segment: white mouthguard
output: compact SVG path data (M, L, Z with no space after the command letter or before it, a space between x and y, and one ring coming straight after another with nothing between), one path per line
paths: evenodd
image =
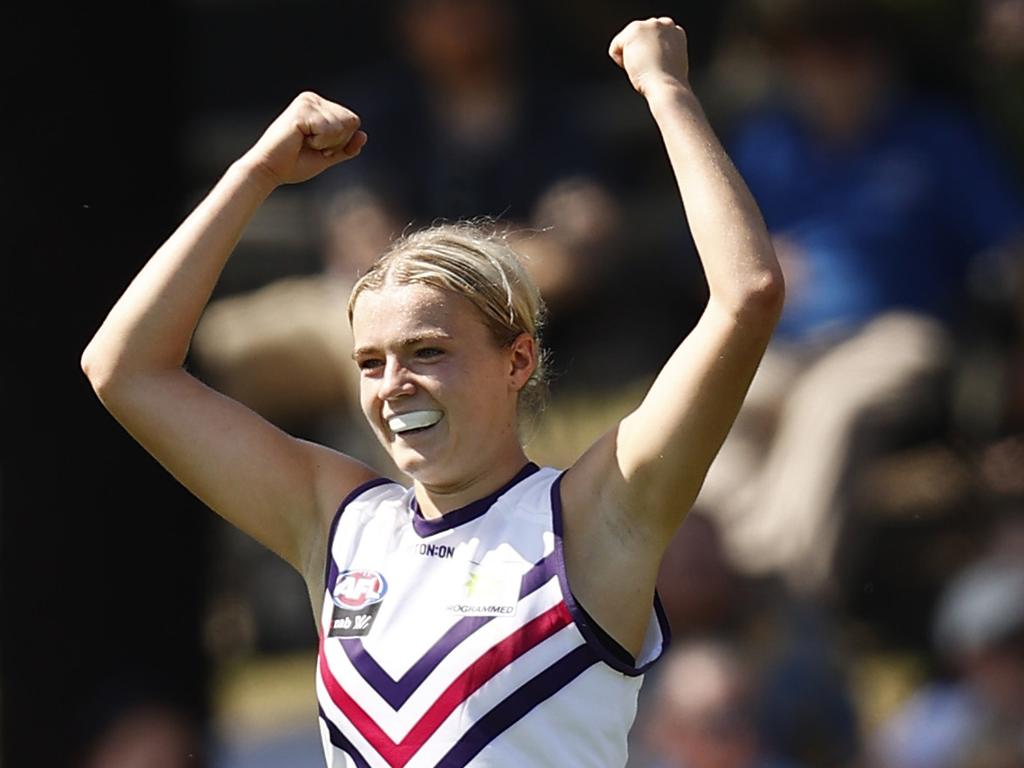
M392 433L398 434L410 430L428 427L433 425L442 419L442 412L435 410L424 410L422 411L415 411L392 416L387 419L388 426Z

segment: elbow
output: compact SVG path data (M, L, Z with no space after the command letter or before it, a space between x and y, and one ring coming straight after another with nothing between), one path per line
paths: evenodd
M778 317L781 313L785 303L786 287L784 278L780 268L777 267L773 270L766 271L756 285L753 300L758 306Z
M80 367L95 392L99 395L107 388L110 378L110 366L105 363L102 357L95 348L95 339L84 350L80 359Z
M782 312L785 301L785 281L780 269L765 269L748 281L735 300L735 314L740 317L755 319L761 322L768 322L773 328Z
M80 367L96 395L108 410L120 408L122 404L135 398L137 393L165 373L181 370L181 366L158 367L147 360L140 361L108 338L98 339L94 338L83 351L80 358Z
M106 404L111 395L111 391L125 376L124 366L120 362L117 355L106 345L99 341L94 337L81 354L80 367L96 395Z

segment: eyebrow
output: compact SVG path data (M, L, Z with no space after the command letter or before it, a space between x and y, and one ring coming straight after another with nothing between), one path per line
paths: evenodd
M424 342L452 340L452 336L448 334L439 331L437 332L427 332L402 339L398 343L399 348L407 348ZM351 356L353 360L365 355L371 354L377 351L377 348L372 346L354 348Z

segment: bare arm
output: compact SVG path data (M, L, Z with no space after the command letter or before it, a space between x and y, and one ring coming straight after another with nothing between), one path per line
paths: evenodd
M278 184L302 181L358 153L365 140L354 113L311 94L302 94L271 125L257 144L230 168L205 199L146 264L116 304L82 355L82 366L97 394L114 417L168 470L211 508L282 556L307 577L316 570L309 563L324 544L324 520L346 491L374 475L369 468L330 450L288 436L246 408L212 390L186 373L182 367L193 331L226 262L253 213Z
M584 563L593 560L605 563L603 585L580 583L575 587L601 622L604 601L627 602L650 592L663 550L695 499L707 471L736 416L782 308L783 292L782 276L758 207L709 125L689 85L685 33L668 18L631 23L612 42L609 54L627 73L636 90L645 97L664 141L709 286L710 300L698 324L669 359L640 406L586 452L565 477L562 490L566 519L569 567L582 575L592 571ZM606 589L609 569L623 571L620 583L633 585L620 594ZM636 617L645 625L649 602L641 599ZM616 618L607 627L614 635Z

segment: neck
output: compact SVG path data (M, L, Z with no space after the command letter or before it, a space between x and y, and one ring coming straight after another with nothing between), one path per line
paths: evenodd
M460 478L458 482L433 484L416 480L414 484L416 499L424 519L436 519L449 512L459 509L496 491L509 482L529 461L520 445L516 444L514 449L510 449L500 460L491 461L472 476Z

